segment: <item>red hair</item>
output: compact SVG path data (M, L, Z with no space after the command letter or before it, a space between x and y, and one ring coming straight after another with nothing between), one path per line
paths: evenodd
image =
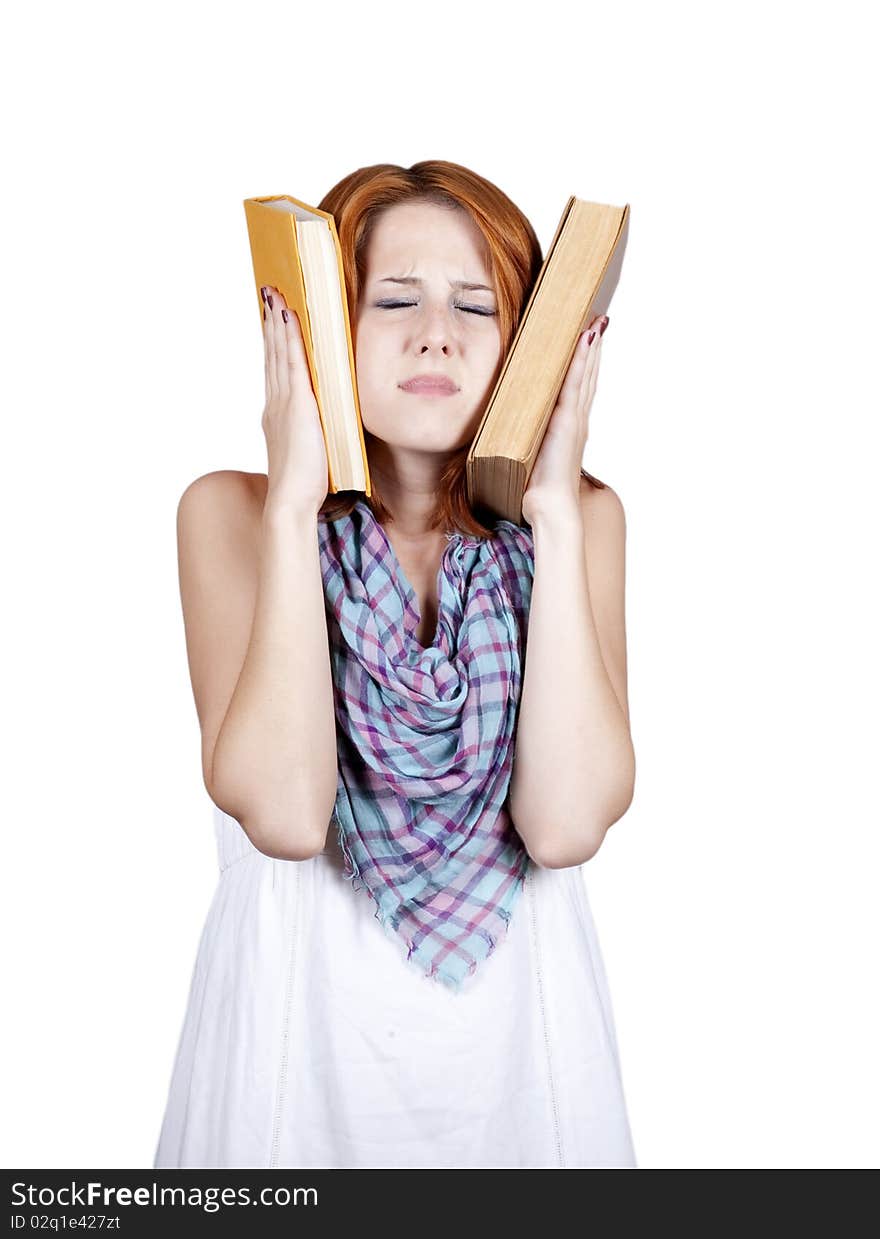
M386 208L402 202L425 201L464 210L478 227L487 245L490 270L496 293L502 352L506 356L543 261L539 241L528 219L508 197L491 182L463 166L443 160L425 160L406 168L391 164L375 164L350 173L329 190L318 206L333 215L340 242L351 323L356 324L360 291L365 280L367 247L376 220ZM432 528L458 531L473 536L491 538L494 530L481 522L471 508L467 497L465 464L470 444L459 449L451 458L441 476ZM350 491L328 494L319 513L331 520L350 513L359 498L369 505L380 524L392 518L371 478L372 496ZM606 485L582 469L581 474L598 487Z

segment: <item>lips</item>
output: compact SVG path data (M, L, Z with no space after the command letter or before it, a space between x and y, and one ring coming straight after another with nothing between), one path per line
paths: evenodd
M451 395L459 390L456 384L444 374L426 374L415 376L403 383L399 384L400 388L406 391L414 393L442 395Z

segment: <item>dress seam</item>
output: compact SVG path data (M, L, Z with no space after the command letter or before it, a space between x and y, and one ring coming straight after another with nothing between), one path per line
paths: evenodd
M539 1005L545 1049L545 1057L553 1119L553 1124L558 1164L560 1168L565 1168L565 1163L554 1077L552 1068L551 1049L547 1015L544 997L543 974L543 965L538 932L537 913L533 888L534 871L531 867L525 878L527 890L533 944L536 960L536 975Z
M589 932L584 915L584 932L593 990L595 994L600 1015L607 1049L614 1065L618 1079L622 1078L621 1066L612 1014L606 1009L605 994L608 994L609 1009L611 1005L610 989L606 977L604 986L600 985L596 959L594 955L593 934L596 936L596 945L601 955L596 925L590 908L590 920L594 934ZM579 882L579 887L582 898L589 905L589 898L583 873L575 873L575 880Z
M230 869L246 860L252 859L253 857L263 855L258 850L254 850L245 852L224 864L218 866L218 871L220 878Z
M290 1024L298 956L298 944L300 916L300 903L301 867L296 863L293 876L293 900L292 921L282 1023L277 1086L270 1159L270 1168L278 1168L280 1145L281 1124L287 1096ZM273 886L276 866L281 862L273 860Z

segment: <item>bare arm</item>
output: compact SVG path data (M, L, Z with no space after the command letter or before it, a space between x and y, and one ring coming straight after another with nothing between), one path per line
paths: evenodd
M580 513L576 504L541 513L534 521L535 573L510 801L512 819L534 860L550 868L581 864L596 852L610 826L623 815L633 799L635 759L629 724L624 605L625 516L619 498L609 486L592 494L586 485L581 492Z
M245 474L225 470L196 480L181 497L178 515L181 586L191 673L202 732L203 773L207 790L216 804L237 819L257 849L272 857L293 860L304 859L323 849L338 787L333 685L319 553L317 516L327 492L328 468L323 435L298 320L275 289L263 289L266 399L262 422L267 444L268 472L264 496L257 493Z
M215 747L212 770L213 785L217 795L241 811L234 814L256 846L269 854L288 859L306 858L323 848L337 792L337 762L333 697L327 627L319 561L316 517L314 511L277 507L270 502L264 509L259 530L259 574L254 615L246 656Z
M184 493L178 509L180 576L190 669L202 733L202 760L205 785L214 802L241 824L256 848L276 858L303 859L322 849L336 796L337 771L331 671L314 510L267 503L261 512L244 475L221 471L196 480Z

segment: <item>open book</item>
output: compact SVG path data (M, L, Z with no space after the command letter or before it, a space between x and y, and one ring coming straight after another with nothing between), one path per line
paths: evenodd
M328 494L350 489L371 495L369 472L356 385L355 366L341 252L333 216L286 195L244 200L261 323L263 307L260 289L264 285L277 288L299 319L314 392L319 410L328 460Z
M523 524L522 498L580 334L596 317L606 313L619 278L628 235L629 205L618 207L579 200L572 196L568 200L476 434L466 462L468 495L471 505L481 504L517 524Z

